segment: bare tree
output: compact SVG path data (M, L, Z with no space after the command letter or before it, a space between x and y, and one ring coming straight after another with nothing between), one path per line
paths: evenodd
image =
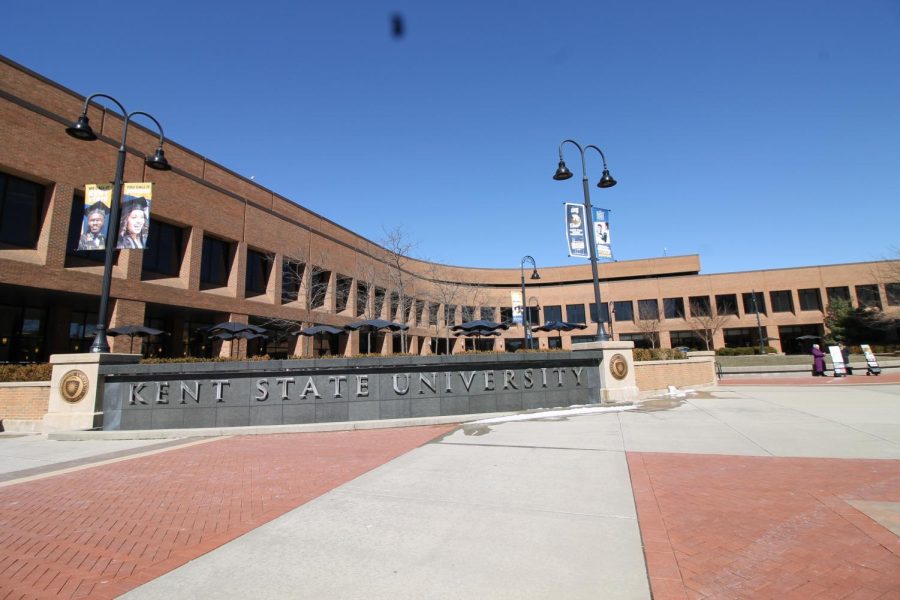
M450 350L450 328L453 324L446 321L447 311L447 307L453 307L464 301L466 286L460 282L444 280L440 265L431 262L426 276L430 279L428 298L440 306L444 307L444 318L439 315L437 319L429 319L429 327L433 329L436 338L441 337L441 333L445 333L448 354Z
M410 293L413 277L405 268L416 245L400 227L394 227L393 229L384 231L384 238L381 243L387 251L388 277L392 290L396 294L400 309L399 314L400 323L406 326L411 298ZM406 331L400 331L401 352L407 352L407 342Z
M273 265L271 276L280 276L282 280L281 303L291 305L302 312L298 319L271 317L262 322L262 327L284 334L298 331L306 325L314 322L313 311L322 308L326 299L330 280L330 271L323 266L328 256L324 248L315 253L315 264L311 264L309 247L300 246L282 257L282 265L276 265L274 253L268 253ZM305 350L308 352L312 339L303 340Z
M687 319L687 323L693 333L706 344L706 350L713 350L714 340L716 334L720 331L730 318L732 314L725 314L713 313L708 303L702 303L696 300L691 302L690 307L690 312L691 316Z
M659 316L646 318L639 318L635 323L636 328L644 337L650 341L651 346L655 349L659 346L661 323Z

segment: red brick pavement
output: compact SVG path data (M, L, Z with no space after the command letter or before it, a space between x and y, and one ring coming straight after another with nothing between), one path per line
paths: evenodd
M454 429L455 425L321 433L233 437L0 488L0 600L54 598L113 598L173 569L406 452Z
M895 599L900 598L900 537L846 503L850 500L900 502L900 461L774 458L656 453L627 453L654 600L693 599Z

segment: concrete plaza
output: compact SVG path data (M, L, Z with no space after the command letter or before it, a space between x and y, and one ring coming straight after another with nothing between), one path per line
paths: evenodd
M276 434L180 440L56 441L33 436L0 439L0 598L248 598L623 598L723 598L897 598L900 588L900 385L801 385L727 386L676 396L649 397L633 410L533 414L526 419L353 431Z

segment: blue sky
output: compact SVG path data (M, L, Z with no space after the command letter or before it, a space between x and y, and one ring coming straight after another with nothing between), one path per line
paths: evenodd
M900 8L898 0L607 2L458 1L437 3L372 0L341 2L159 2L153 4L110 2L16 2L4 7L0 53L82 95L105 91L130 109L150 112L163 124L167 137L376 242L397 225L417 244L416 256L451 264L517 269L524 254L534 256L539 267L585 262L566 256L563 202L582 202L580 157L570 145L566 162L577 176L565 182L552 181L562 139L601 146L619 186L603 191L594 186L602 171L596 154L587 155L593 205L611 209L612 244L617 260L699 253L704 273L874 260L895 256L900 242ZM390 16L402 13L407 34L399 41L390 35ZM83 23L86 31L70 31L72 23Z

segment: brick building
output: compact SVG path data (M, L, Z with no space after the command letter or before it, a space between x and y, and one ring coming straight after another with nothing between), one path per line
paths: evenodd
M512 351L523 345L523 328L515 325L498 338L464 340L451 336L446 325L476 319L511 320L511 293L520 290L520 270L453 267L410 259L402 262L403 289L395 284L396 263L388 250L177 144L166 142L165 150L173 171L148 170L142 160L156 148L157 134L131 122L124 181L154 183L149 249L117 252L111 291L110 327L142 323L169 333L149 340L113 339L113 351L128 351L131 343L148 355L175 356L266 352L274 356L367 352L390 353L402 350L400 335L354 333L308 340L286 334L299 323L341 326L362 318L386 318L410 324L406 346L413 353L456 352L467 344ZM53 353L86 351L96 322L103 267L102 251L75 251L82 226L85 182L108 182L115 168L123 116L92 103L87 114L100 139L89 144L67 137L65 129L80 112L85 98L0 56L0 362L44 361ZM900 263L896 261L701 275L698 255L601 263L601 316L616 339L633 339L639 347L654 335L661 346L705 346L695 332L707 317L723 316L711 340L714 346L757 346L760 335L780 351L800 351L799 336L823 334L823 312L830 299L845 298L857 305L892 307L900 305ZM540 280L527 282L527 304L530 323L558 320L587 323L588 330L569 333L534 333L539 347L553 347L592 337L597 317L589 264L540 269ZM228 342L212 341L203 332L210 325L227 320L261 325L273 333L268 340Z

